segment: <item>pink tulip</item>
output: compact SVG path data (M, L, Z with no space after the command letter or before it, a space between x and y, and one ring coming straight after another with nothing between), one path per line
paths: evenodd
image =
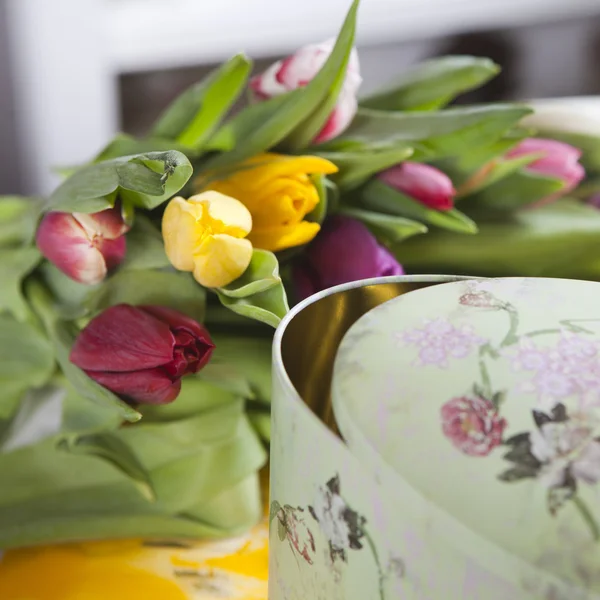
M302 260L294 265L292 275L297 296L302 299L322 290L344 283L368 278L403 274L403 268L394 257L385 247L381 246L363 223L347 216L337 215L329 219L312 243L307 247Z
M72 363L84 370L91 379L127 400L138 403L161 404L172 402L179 395L182 376L198 372L209 360L215 346L206 328L189 317L172 309L158 306L133 306L122 304L110 307L90 321L77 338L71 350L70 359Z
M126 241L124 235L130 228L122 219L120 207L118 205L113 208L90 214L80 213L50 212L45 215L39 226L36 237L37 244L41 253L60 270L75 281L91 285L99 283L106 277L107 272L117 267L125 257L126 249Z
M506 154L506 158L517 158L532 154L539 154L543 155L524 168L530 172L563 180L563 188L558 196L567 193L575 188L585 176L585 171L583 167L578 161L581 156L580 150L568 144L554 140L538 138L526 138ZM558 195L554 195L547 200L555 199Z
M440 170L427 164L406 161L379 173L378 178L391 187L428 207L443 211L453 209L453 202L456 191L450 178Z
M257 99L264 100L277 96L307 85L316 75L323 66L331 53L334 45L334 40L329 40L320 44L308 45L300 49L294 54L271 65L265 72L252 78L250 85ZM349 126L358 108L357 93L362 81L360 74L358 54L354 47L351 52L346 72L346 76L335 107L324 126L313 142L318 143L326 142L339 135Z

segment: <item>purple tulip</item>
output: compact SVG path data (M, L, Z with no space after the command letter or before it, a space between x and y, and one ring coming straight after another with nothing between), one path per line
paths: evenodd
M581 150L568 144L554 140L538 138L526 138L506 154L506 158L517 158L532 154L538 154L543 155L526 166L525 170L538 174L563 180L563 187L559 194L553 195L543 201L552 200L574 189L585 176L585 171L582 165L578 162L581 155Z
M326 222L315 239L307 248L302 261L295 264L292 273L296 293L300 300L320 291L344 283L374 277L404 274L403 268L386 248L380 245L364 224L347 216L336 215Z
M424 205L437 210L446 211L453 208L456 191L450 178L440 170L427 164L406 161L379 173L378 178L389 186L419 202Z

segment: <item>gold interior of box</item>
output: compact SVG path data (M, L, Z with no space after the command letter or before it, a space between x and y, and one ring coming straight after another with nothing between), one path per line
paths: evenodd
M283 365L299 395L330 429L339 434L332 409L330 391L334 360L341 340L350 327L363 315L375 307L389 300L411 291L443 282L425 282L413 283L403 282L401 283L384 283L351 289L327 296L308 306L294 317L288 325L283 336L281 346Z

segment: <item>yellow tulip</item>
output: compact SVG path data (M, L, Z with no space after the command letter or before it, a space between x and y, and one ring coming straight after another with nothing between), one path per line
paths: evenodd
M303 220L319 203L319 195L309 175L314 174L331 174L338 170L334 164L322 158L313 156L288 156L271 153L264 153L256 156L241 164L237 170L230 175L218 178L210 174L197 180L198 188L214 190L238 199L246 206L252 215L253 225L252 230L248 237L255 247L272 251L278 251L307 243L313 239L320 229L319 224Z
M236 199L214 191L209 191L191 197L187 200L180 197L173 198L167 206L163 216L162 231L166 254L175 269L192 272L195 279L203 286L212 288L225 286L239 277L247 268L251 260L253 248L251 242L246 237L252 228L252 216L246 207Z

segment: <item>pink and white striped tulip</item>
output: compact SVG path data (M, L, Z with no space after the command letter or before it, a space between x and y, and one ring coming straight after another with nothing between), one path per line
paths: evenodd
M335 40L329 40L323 43L304 46L292 55L271 65L266 71L252 78L249 85L257 100L266 100L307 85L313 79L323 66L331 53ZM350 55L347 67L345 79L338 97L336 105L322 129L313 141L315 143L322 143L337 137L349 126L358 108L357 93L362 81L357 50L353 48Z
M126 255L126 242L124 234L130 229L122 217L119 205L113 208L91 214L81 213L49 212L45 215L38 228L36 236L37 245L41 253L60 270L72 279L83 284L93 285L101 282L109 271L117 267Z

